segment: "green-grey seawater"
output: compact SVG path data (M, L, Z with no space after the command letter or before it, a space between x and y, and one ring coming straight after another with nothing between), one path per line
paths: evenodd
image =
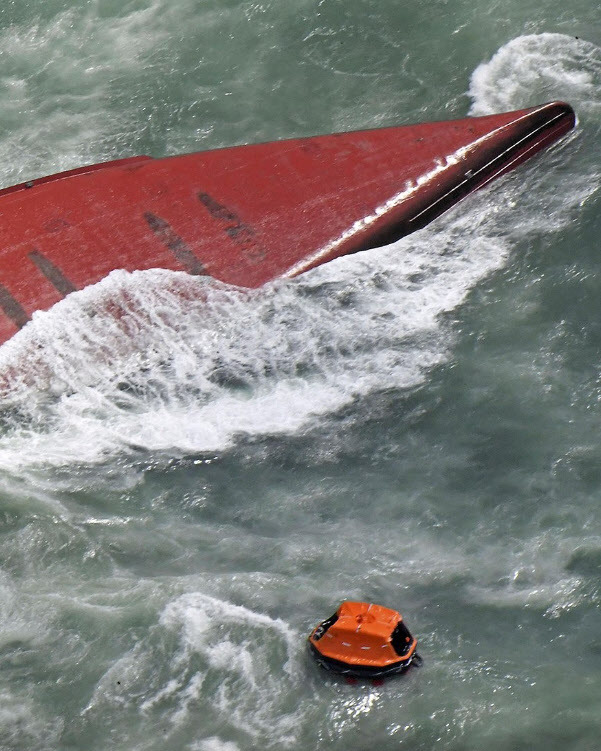
M392 246L342 259L296 279L250 293L172 272L116 273L40 315L0 351L3 399L0 409L0 750L39 751L248 751L256 749L407 749L413 751L597 751L601 734L601 334L600 215L601 35L598 4L591 0L427 1L363 0L8 0L0 6L0 183L4 185L92 162L144 153L159 156L235 144L350 129L486 114L564 98L578 111L578 129L562 143L421 231ZM317 668L306 653L305 635L344 598L372 600L399 609L419 640L425 666L385 685L346 685ZM118 320L102 313L110 299L126 310Z

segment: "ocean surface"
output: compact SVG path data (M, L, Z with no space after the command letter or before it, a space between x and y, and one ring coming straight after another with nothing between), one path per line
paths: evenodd
M0 747L1 751L227 751L280 750L597 751L601 745L601 28L598 2L591 0L294 0L5 0L0 7L0 186L93 162L143 153L155 156L311 134L486 114L564 98L578 113L578 129L563 142L402 242L331 263L306 275L249 293L165 270L115 274L40 314L0 351ZM370 600L401 610L425 660L422 668L383 685L347 685L316 667L306 652L306 635L344 599ZM129 311L119 324L102 310L115 298Z

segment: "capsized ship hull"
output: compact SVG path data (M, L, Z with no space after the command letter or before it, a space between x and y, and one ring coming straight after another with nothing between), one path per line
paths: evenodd
M329 135L220 149L160 159L142 156L85 167L0 190L0 344L26 324L34 311L46 309L73 291L99 281L115 269L140 270L158 267L207 275L232 284L256 288L277 277L291 277L340 256L385 244L426 225L468 194L510 170L560 138L574 126L575 116L568 104L555 102L530 109L483 117Z

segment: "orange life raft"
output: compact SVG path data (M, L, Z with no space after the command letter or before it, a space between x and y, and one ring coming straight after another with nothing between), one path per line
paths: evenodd
M416 651L417 641L408 630L399 612L373 603L344 601L332 616L321 623L313 630L308 639L310 650L321 666L334 672L353 677L378 678L403 672L413 665L421 665L421 659Z

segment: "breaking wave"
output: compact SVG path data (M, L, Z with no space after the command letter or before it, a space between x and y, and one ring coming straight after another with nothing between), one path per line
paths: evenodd
M519 180L510 178L471 199L429 227L393 245L337 260L296 280L249 291L169 271L115 272L98 284L69 296L50 311L36 314L31 323L0 350L4 397L0 417L0 467L11 473L32 466L99 462L123 452L151 451L174 454L223 451L242 438L308 430L315 418L338 410L379 389L407 389L423 382L431 368L448 360L454 332L446 314L457 308L480 281L506 263L515 244L530 233L561 229L597 186L596 168L580 171L577 146L570 142L544 155L544 165L522 169ZM589 112L599 104L598 48L556 33L516 38L474 72L470 88L473 114L528 105L530 79L543 80L545 98L563 96ZM571 148L570 158L564 161L560 150Z
M100 680L84 714L91 723L96 714L133 712L164 728L165 742L197 723L191 722L196 716L214 717L220 734L239 733L264 747L286 747L296 740L304 703L289 697L289 691L298 684L298 665L299 637L282 621L197 591L179 596L167 604L157 624L135 648L112 665ZM195 742L194 748L200 751L234 751L237 747L233 741L223 741L209 732L208 737ZM164 670L156 674L156 651L165 655Z

